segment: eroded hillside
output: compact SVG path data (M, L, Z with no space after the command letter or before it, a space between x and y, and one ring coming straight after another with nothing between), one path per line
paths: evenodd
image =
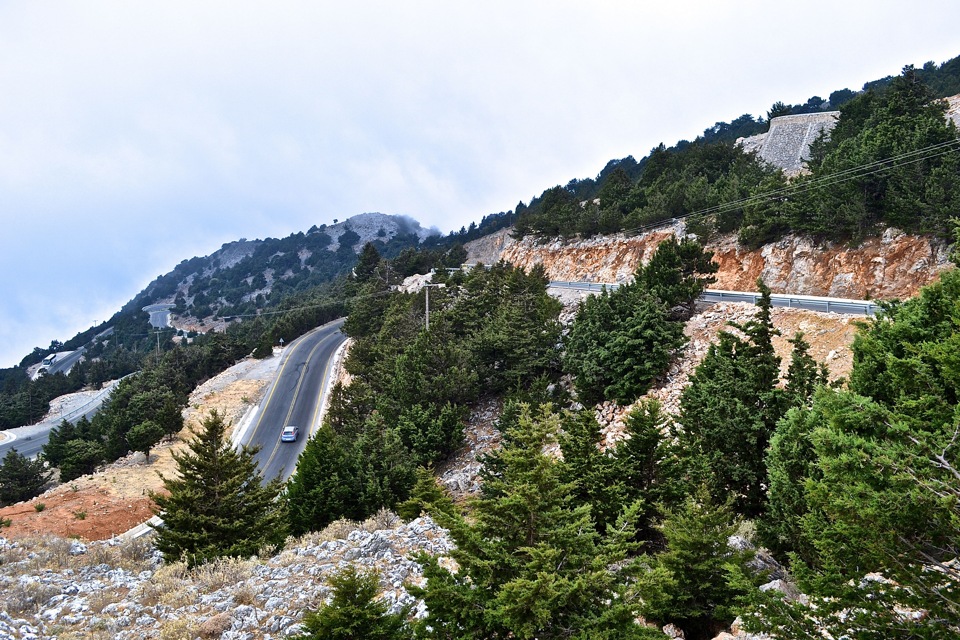
M791 235L753 251L740 246L733 235L723 236L707 244L719 266L715 289L754 291L757 277L762 277L773 292L861 299L903 299L915 295L921 287L936 280L941 272L951 267L949 244L935 237L909 235L891 228L878 237L871 238L856 246L817 241L805 236ZM531 237L516 241L504 230L468 244L468 262L491 263L502 259L527 268L542 263L551 279L571 281L622 282L630 278L638 265L650 258L660 242L671 234L684 232L681 223L673 228L663 229L636 236L618 234L579 240L538 241Z

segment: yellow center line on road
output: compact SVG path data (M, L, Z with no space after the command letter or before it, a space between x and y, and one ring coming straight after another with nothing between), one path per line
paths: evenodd
M285 371L291 360L293 354L299 346L300 342L295 345L291 345L291 350L282 365L279 372L275 375L275 380L266 399L262 404L262 409L257 417L257 421L252 430L252 434L256 434L260 427L264 416L272 400L280 381L283 376Z
M306 376L306 366L312 358L315 352L328 341L332 334L320 340L310 351L304 363L305 367L299 378L297 385L290 403L289 408L284 420L284 426L288 424ZM263 466L264 471L271 465L279 450L281 444L278 438L274 444L273 449L267 461Z

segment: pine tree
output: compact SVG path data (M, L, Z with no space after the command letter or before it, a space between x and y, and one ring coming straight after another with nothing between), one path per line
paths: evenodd
M147 420L134 426L127 432L126 439L129 446L132 450L143 452L148 463L149 462L150 450L162 439L165 434L163 427L151 420Z
M374 514L382 508L395 508L398 503L406 499L416 481L416 466L412 455L404 445L396 428L387 426L381 415L375 411L366 421L363 432L354 444L355 456L360 468L361 493L360 500L365 516Z
M684 238L678 241L675 237L670 237L659 244L649 263L638 268L635 277L636 284L656 297L668 308L670 320L687 320L693 315L695 302L707 286L714 283L716 279L713 275L720 266L712 261L713 253L705 250L702 245L694 239Z
M11 504L31 499L41 493L44 486L50 479L50 472L46 470L43 461L39 459L31 460L22 455L15 449L11 449L3 459L2 465L0 465L0 504Z
M408 499L400 503L397 507L397 514L405 520L412 520L418 517L423 513L432 514L440 512L450 515L454 514L456 509L450 496L440 484L430 469L425 467L419 467L416 472L416 482Z
M612 292L604 291L583 301L565 342L566 350L563 360L565 369L573 374L579 396L584 403L593 404L605 399L628 404L643 394L666 369L675 351L684 344L683 323L692 314L694 302L707 284L711 283L717 267L710 252L704 252L702 246L694 240L672 238L661 243L649 263L638 268L633 281Z
M255 554L264 548L275 548L281 545L286 535L286 512L278 498L282 485L278 478L264 484L254 459L256 450L248 448L234 449L225 434L226 428L223 417L213 410L190 442L188 451L173 454L178 474L174 479L161 476L166 494L150 493L156 505L156 512L164 521L156 527L156 545L167 561L184 559L192 566L219 557L229 556L242 557Z
M803 332L797 332L790 342L792 346L791 360L787 374L786 392L789 402L795 406L804 405L811 401L817 387L827 383L828 373L826 366L821 363L817 363L809 353L809 344L805 341Z
M63 456L58 466L60 471L60 482L66 482L94 472L98 465L102 464L106 459L105 449L99 440L88 440L76 438L65 442L62 446Z
M451 555L460 567L456 573L449 572L435 557L420 556L425 566L426 588L411 590L419 597L423 597L429 612L420 629L431 628L429 637L442 639L513 638L520 640L567 638L641 638L661 635L634 623L636 605L625 589L631 563L623 563L630 550L636 508L628 508L622 518L602 536L595 529L588 505L576 505L574 484L567 481L563 463L543 449L555 444L560 418L546 408L534 418L527 407L521 407L516 423L505 432L504 446L484 462L482 497L477 500L469 522L460 517L437 516L457 544Z
M681 423L688 450L699 454L710 477L709 481L714 495L723 497L734 495L736 512L749 517L756 517L764 512L766 502L765 487L767 476L765 461L766 450L777 423L788 407L783 390L778 389L780 361L773 348L772 336L778 334L771 321L770 289L758 280L761 296L757 316L743 325L732 325L744 334L745 339L729 332L721 332L717 343L712 345L681 396Z
M668 513L660 527L668 548L656 555L647 572L638 579L638 589L643 599L643 615L664 624L670 622L679 626L690 640L704 640L713 637L734 620L733 609L739 597L744 596L747 580L743 572L743 565L750 555L728 547L728 538L735 533L735 516L728 503L724 505L714 505L707 487L702 487L677 508Z
M337 519L344 518L359 520L365 515L361 501L360 465L349 442L344 437L338 436L328 424L324 424L307 443L298 460L296 473L289 480L285 497L289 511L291 533L297 535L321 529Z
M381 261L381 257L374 244L369 242L364 245L358 258L358 262L354 268L354 274L355 278L358 283L364 283L370 280L374 275Z
M612 451L601 451L602 436L600 426L592 410L585 410L563 416L562 431L559 438L567 481L575 485L574 493L577 503L589 505L598 532L602 534L607 528L615 523L624 505L630 503L626 498L628 492Z
M617 445L614 454L615 475L625 488L625 497L622 503L640 502L642 506L637 523L638 539L647 543L647 548L656 548L662 544L662 537L654 525L663 508L669 509L678 505L686 494L681 457L671 435L667 430L666 420L657 401L649 400L642 402L629 413L625 421L625 433L628 437Z
M384 602L375 600L379 586L379 579L376 573L361 574L352 565L332 576L329 582L333 588L333 599L317 611L306 614L302 623L308 633L296 636L294 640L397 640L412 639L413 635L406 623L406 611L390 614Z

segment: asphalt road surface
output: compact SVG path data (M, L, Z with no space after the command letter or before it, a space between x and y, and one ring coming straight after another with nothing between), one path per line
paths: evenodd
M74 365L78 362L85 352L85 347L80 347L82 348L65 355L59 355L56 361L47 369L47 373L50 374L61 373L68 374Z
M792 307L823 312L873 316L879 309L879 305L870 301L789 294L771 294L771 305L775 307ZM706 303L729 302L745 302L756 305L761 295L756 292L747 292L716 290L705 290L698 300ZM604 283L561 281L551 281L548 287L598 292L605 288L612 290L619 288L617 283Z
M149 322L152 327L159 329L170 327L170 311L175 305L163 303L159 304L149 305L142 308L142 311L147 312L150 317Z
M255 457L266 480L279 476L284 479L292 475L298 458L309 437L319 425L320 412L327 389L325 383L332 369L335 352L348 339L339 331L343 323L342 319L315 329L287 346L277 375L260 406L257 416L249 432L243 439L243 444L258 445L262 448ZM300 436L296 442L280 442L281 431L287 424L300 427Z
M76 423L81 417L86 416L89 420L100 408L112 389L112 384L110 389L106 390L81 408L62 417L58 416L49 421L7 430L0 435L0 459L12 449L29 458L33 458L40 453L44 445L48 442L50 429L59 426L64 417L72 423Z

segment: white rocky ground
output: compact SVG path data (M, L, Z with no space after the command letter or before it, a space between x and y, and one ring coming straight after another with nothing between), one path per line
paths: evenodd
M444 554L452 547L445 531L426 517L404 524L385 512L365 524L336 523L323 532L288 542L286 549L273 558L224 561L189 573L182 564L163 565L148 539L84 543L60 537L0 539L0 638L119 638L123 639L216 637L230 639L285 638L298 632L303 613L320 605L329 594L328 577L348 563L380 572L382 596L396 609L414 601L403 585L422 583L421 569L409 556L414 553ZM676 412L679 395L717 333L730 320L744 322L755 314L755 306L726 302L703 310L686 326L689 342L678 362L650 395L659 399L669 413ZM186 417L195 421L200 411L219 408L235 419L258 397L280 359L274 357L265 361L245 361L195 390ZM502 408L499 400L490 397L477 405L466 428L467 446L437 471L443 484L460 500L478 492L479 456L499 445L500 436L495 424ZM854 318L790 309L773 309L774 322L788 338L797 329L805 330L814 346L813 355L831 365L834 378L847 372ZM618 440L627 408L609 404L596 407L610 443ZM766 555L759 563L774 572L765 588L791 591L779 566ZM564 319L572 318L578 298L571 296L565 301ZM721 634L722 638L748 638L735 628L735 635ZM82 402L82 396L62 402Z
M394 610L415 602L405 589L406 584L422 584L421 568L409 557L417 551L440 555L451 548L446 532L425 516L404 524L387 512L362 524L337 522L321 533L290 541L283 552L268 559L223 560L189 572L181 562L165 565L148 540L88 542L58 538L7 540L0 537L0 638L31 640L54 638L140 640L202 637L241 640L285 638L303 631L299 623L304 613L317 608L329 596L328 577L348 564L379 572L382 596Z

